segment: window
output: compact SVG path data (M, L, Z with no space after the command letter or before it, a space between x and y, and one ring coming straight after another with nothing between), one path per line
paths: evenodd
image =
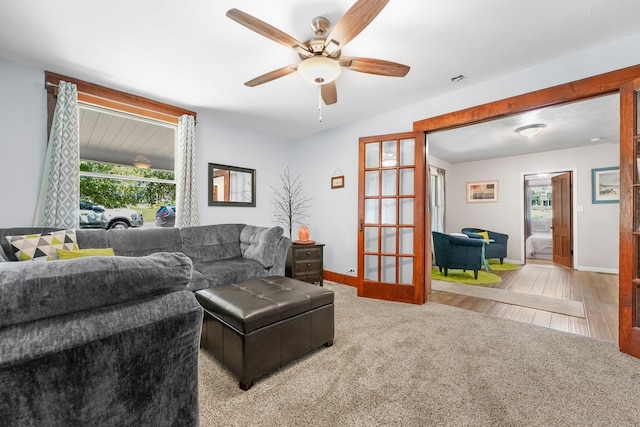
M49 128L53 114L58 81L62 80L77 84L80 119L80 182L81 202L89 203L106 212L108 221L107 228L116 225L121 228L140 226L134 217L137 210L144 218L144 225L153 225L156 221L156 212L166 205L175 205L174 159L178 117L187 114L195 116L193 112L56 74L46 72L48 95Z
M445 223L444 219L445 217L445 170L433 166L429 166L429 196L431 215L431 230L444 233Z

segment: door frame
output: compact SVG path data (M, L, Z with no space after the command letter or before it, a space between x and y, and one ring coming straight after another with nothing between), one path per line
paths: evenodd
M572 215L572 234L573 256L573 268L576 268L576 260L578 257L579 248L577 242L577 234L578 214L576 207L578 206L577 201L578 185L575 178L577 175L577 169L574 167L568 167L566 168L554 168L550 170L530 172L525 172L521 174L521 189L520 200L522 200L521 209L521 218L523 218L521 232L521 240L523 243L521 250L521 256L522 264L526 264L527 257L526 252L526 236L524 220L525 214L524 192L525 190L525 176L539 174L555 174L567 172L571 172L573 179L573 188L571 201Z
M414 131L427 134L435 131L444 130L487 121L544 107L559 105L613 93L620 93L622 86L640 77L640 65L633 66L540 90L520 95L414 122ZM623 231L633 228L633 219L629 220L629 216L625 215L621 205L620 220L620 248L625 249L624 242L628 241L628 237ZM630 270L635 266L619 255L619 292L623 287L622 280L627 278L631 275ZM622 332L622 323L629 320L623 316L619 307L619 318L621 335L619 339L619 346L622 352L633 353L629 347L621 344L623 340ZM621 201L631 193L632 189L621 186ZM621 146L621 153L620 166L630 159L622 159L623 150ZM621 141L625 134L626 129L621 129ZM626 296L620 294L620 299ZM426 149L428 154L428 145Z

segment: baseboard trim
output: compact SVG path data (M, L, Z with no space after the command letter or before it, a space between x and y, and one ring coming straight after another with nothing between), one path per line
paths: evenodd
M620 270L616 269L602 268L594 267L582 266L579 266L575 267L576 270L592 272L610 274L618 275Z
M354 287L358 287L358 279L356 276L352 276L347 274L341 274L326 270L323 270L323 279L350 286Z

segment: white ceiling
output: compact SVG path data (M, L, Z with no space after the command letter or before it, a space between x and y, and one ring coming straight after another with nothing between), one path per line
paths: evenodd
M115 0L107 1L65 0L0 0L0 57L177 105L200 112L211 111L223 119L281 137L294 139L423 100L637 33L640 0L543 0L532 2L505 0L402 0L391 1L372 23L343 49L343 55L378 58L410 65L411 69L405 78L382 77L345 70L337 81L338 104L322 107L323 122L318 122L318 90L294 74L254 88L243 86L244 82L266 72L298 62L299 58L294 51L256 34L224 16L228 9L237 8L263 20L302 41L311 37L310 21L321 14L335 24L356 0L182 0ZM460 74L467 76L460 83L452 83L450 78Z
M592 144L619 144L620 118L619 96L617 93L583 101L540 109L474 125L429 134L429 154L450 163L456 163L505 157L572 148ZM530 138L524 137L514 131L520 127L533 124L541 124L546 125L539 134Z

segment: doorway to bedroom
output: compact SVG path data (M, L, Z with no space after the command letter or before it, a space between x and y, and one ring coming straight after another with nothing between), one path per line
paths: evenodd
M524 208L525 262L533 262L552 263L571 268L573 267L573 213L573 171L558 171L525 175Z

